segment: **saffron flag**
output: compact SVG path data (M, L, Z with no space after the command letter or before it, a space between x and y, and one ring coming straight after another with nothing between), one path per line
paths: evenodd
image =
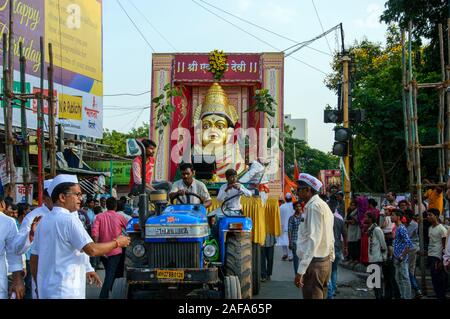
M296 181L298 180L300 173L300 172L296 158L296 151L295 142L294 144L294 167L293 180Z
M292 196L294 201L298 200L296 198L295 191L297 188L297 187L296 183L291 180L285 173L284 175L284 192L283 190L284 198L286 198L286 193L291 193Z

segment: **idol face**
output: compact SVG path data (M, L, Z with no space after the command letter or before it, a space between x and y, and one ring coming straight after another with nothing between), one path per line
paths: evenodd
M202 120L202 146L204 147L208 145L215 146L221 146L227 144L228 132L228 128L229 128L227 120L223 116L215 115L206 115Z

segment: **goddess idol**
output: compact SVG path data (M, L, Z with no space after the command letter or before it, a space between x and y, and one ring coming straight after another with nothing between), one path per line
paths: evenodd
M229 104L227 96L224 90L218 83L214 83L208 90L203 103L196 107L194 113L194 126L195 130L194 137L194 155L215 156L216 166L216 170L211 181L214 182L226 182L225 172L229 169L235 169L239 175L246 169L244 159L241 154L235 130L237 128L239 119L235 107Z

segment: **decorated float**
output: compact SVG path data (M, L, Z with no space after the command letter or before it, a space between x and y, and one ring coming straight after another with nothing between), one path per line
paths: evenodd
M284 171L282 149L278 134L282 134L283 120L283 93L284 53L225 53L216 50L210 53L153 54L152 75L152 97L151 128L150 137L158 143L154 173L154 179L173 181L179 179L178 167L181 162L194 162L194 167L208 167L206 162L212 158L214 162L209 175L196 169L198 178L205 182L213 199L212 210L220 206L215 197L221 185L226 182L225 171L230 168L235 168L243 184L250 167L257 159L266 166L254 197L241 199L244 215L253 218L253 243L264 244L266 234L280 236L279 197L282 193Z

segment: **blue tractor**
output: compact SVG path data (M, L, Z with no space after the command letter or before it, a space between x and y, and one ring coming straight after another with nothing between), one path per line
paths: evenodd
M214 223L207 217L207 211L203 205L184 204L177 198L177 204L167 202L167 193L163 191L153 191L150 195L150 208L145 214L141 208L138 216L134 216L127 226L127 232L131 238L131 244L126 250L125 277L117 281L113 289L113 298L206 298L247 299L252 297L252 241L251 237L252 225L251 219L226 209L226 203L229 199L223 203ZM187 193L188 195L200 198L197 194Z

